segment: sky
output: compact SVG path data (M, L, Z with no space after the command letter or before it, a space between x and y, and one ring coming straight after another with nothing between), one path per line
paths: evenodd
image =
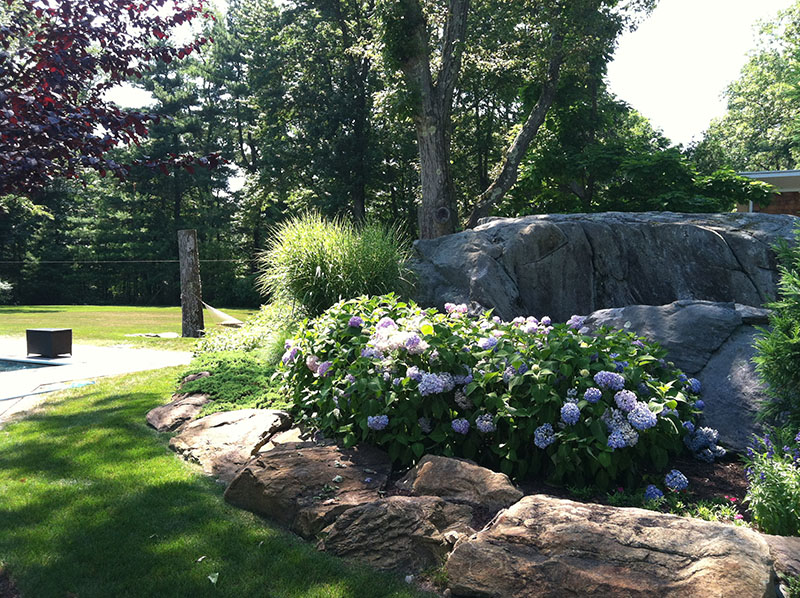
M674 143L687 145L694 139L699 139L713 118L724 115L725 103L722 94L729 83L737 79L750 51L756 47L756 23L760 20L772 20L780 10L788 8L795 0L660 0L659 5L648 19L635 31L623 34L613 61L607 70L610 90L643 114ZM108 97L124 106L139 107L147 103L151 96L146 92L130 88L119 88L110 92ZM214 0L218 6L224 6L224 0Z
M729 83L737 79L750 51L756 47L756 21L773 19L777 13L793 4L794 0L661 0L654 12L635 32L623 34L614 59L607 70L610 90L643 114L674 143L688 144L693 138L699 139L713 118L724 115L726 105L722 94Z

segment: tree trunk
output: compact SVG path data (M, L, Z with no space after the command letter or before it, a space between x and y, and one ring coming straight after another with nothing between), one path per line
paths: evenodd
M420 159L421 191L423 200L419 206L418 215L420 239L430 239L455 232L458 222L458 218L450 169L449 148L445 125L439 118L428 118L424 116L417 120L417 136Z
M182 336L194 338L202 336L204 330L203 309L197 238L196 230L178 230L178 243L180 271L182 318Z

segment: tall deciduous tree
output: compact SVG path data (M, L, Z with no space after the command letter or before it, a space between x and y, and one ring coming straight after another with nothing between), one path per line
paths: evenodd
M138 142L148 134L148 124L159 121L156 114L122 110L104 99L104 92L129 78L142 78L156 62L168 63L197 51L207 41L201 38L183 45L160 44L178 27L206 14L203 0L177 0L168 6L166 0L14 0L0 17L0 120L0 196L11 193L30 194L41 190L56 177L75 177L82 167L94 169L102 176L109 172L123 178L129 168L110 158L107 153L115 146ZM188 156L176 157L171 162L188 165L196 160ZM204 165L217 159L212 157L196 159Z
M509 59L497 63L497 68L515 68L523 61L533 66L529 78L538 85L537 99L524 113L521 125L496 170L496 175L474 203L466 224L473 227L508 191L517 179L519 166L556 96L560 76L565 69L582 70L586 64L605 63L609 59L617 37L636 12L651 8L654 3L646 0L627 2L615 0L547 0L506 3L492 11L471 10L470 0L449 0L445 3L424 3L420 0L397 0L383 4L384 38L387 56L392 64L403 72L411 103L419 150L422 190L422 202L419 213L420 237L431 238L454 232L459 219L451 171L452 110L454 94L460 73L463 52L481 32L494 31L514 34L503 43L502 54ZM491 18L489 22L470 21L470 14Z

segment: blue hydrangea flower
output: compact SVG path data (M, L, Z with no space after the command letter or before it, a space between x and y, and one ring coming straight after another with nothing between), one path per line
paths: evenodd
M418 420L418 424L423 433L428 434L432 431L431 423L429 419L425 417L420 417Z
M402 379L400 378L394 378L392 381L393 386L398 386L402 383Z
M621 431L618 429L614 429L607 439L607 444L610 448L615 449L619 449L627 447L627 442Z
M345 377L345 381L350 384L351 384L355 383L356 379L351 373L348 373Z
M562 407L560 411L561 419L565 424L569 425L573 425L579 421L580 417L580 410L576 403L565 403Z
M685 374L681 373L678 377L678 381L682 383L686 383L688 381L688 377Z
M626 390L621 390L614 395L615 401L619 409L625 412L629 412L633 410L637 403L637 397L633 392Z
M397 325L391 317L385 317L380 320L376 326L376 329L380 330L383 329L396 329Z
M798 432L797 436L795 438L795 442L799 444L800 444L800 432Z
M540 324L544 326L550 326L552 322L551 318L549 316L545 316L540 320Z
M534 443L538 448L543 449L555 442L556 438L552 425L549 422L538 427L534 432Z
M460 418L452 420L451 425L452 429L456 432L460 434L465 435L469 432L470 425L468 420L463 418Z
M406 376L412 380L419 382L422 378L423 372L416 366L407 367Z
M476 420L476 426L478 430L482 433L491 433L495 431L496 427L493 421L493 417L488 414L484 414L479 416Z
M682 421L682 425L690 434L694 432L695 428L694 424L690 421L684 421L683 423Z
M674 469L665 475L665 486L671 490L677 492L683 491L687 488L689 483L688 480L679 470Z
M439 373L439 378L441 382L442 386L442 392L448 392L454 389L456 384L453 375L447 372Z
M684 443L692 452L695 458L709 463L713 463L715 459L723 456L727 453L724 448L717 445L719 435L717 430L707 427L700 427L684 437Z
M362 327L364 322L362 318L358 316L352 316L349 320L348 325L351 327L358 327L358 328Z
M385 429L389 423L389 419L387 415L380 415L376 416L368 416L367 421L368 428L373 430L378 431Z
M621 373L626 368L630 365L628 361L615 361L614 363L616 371Z
M651 484L646 487L644 495L645 500L650 501L657 500L663 498L664 494L659 488L652 484Z
M377 359L383 359L383 354L379 350L373 347L367 347L363 348L360 355L363 357Z
M643 402L638 402L632 410L628 414L627 418L630 424L637 430L645 430L654 427L657 423L657 416L649 409L648 405Z
M703 410L705 406L704 401L700 399L699 399L695 402L694 407L699 410Z
M633 345L639 348L644 348L644 344L641 340L637 339L633 341L632 344Z
M507 385L511 380L517 374L517 370L512 366L508 366L504 371L502 378Z
M575 330L580 329L583 325L586 319L586 316L572 315L566 323L569 327Z
M691 393L698 394L702 391L702 384L698 379L694 378L689 378L686 384Z
M623 389L625 381L624 377L617 373L605 371L601 371L596 373L593 378L595 383L602 389L608 389L614 391L619 391Z
M492 349L496 346L498 342L497 338L491 336L489 337L483 338L479 340L478 345L482 350L487 350Z
M602 392L599 388L591 387L586 390L584 394L584 399L591 403L597 403L602 397Z
M421 395L425 396L442 393L445 387L443 381L437 374L431 373L423 373L418 384L418 388Z

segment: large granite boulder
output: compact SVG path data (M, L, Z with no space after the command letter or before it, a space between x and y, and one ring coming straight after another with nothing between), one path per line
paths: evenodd
M468 535L474 532L471 527L472 511L469 506L453 504L437 497L416 497L395 496L369 503L348 510L338 517L334 523L325 529L319 547L338 556L351 558L370 565L378 569L402 572L414 572L439 566L451 548L447 534Z
M703 385L702 397L706 406L703 414L705 423L720 430L720 444L727 448L741 452L745 450L754 435L763 432L756 418L759 403L766 398L766 389L759 381L752 359L755 354L753 345L758 326L765 326L768 322L768 310L731 303L717 303L705 301L677 301L664 306L636 305L595 311L586 319L586 326L593 330L603 326L614 328L625 328L660 344L667 350L669 359L689 376L697 377Z
M239 473L225 492L225 500L234 505L249 510L278 522L306 538L314 536L343 512L363 503L377 500L391 470L391 461L385 452L367 445L344 449L331 444L322 445L312 442L291 442L274 446L271 450L257 454Z
M419 496L436 496L453 501L478 505L494 511L510 506L522 498L523 493L513 485L505 474L492 471L466 460L430 455L426 455L397 483L397 487Z
M724 214L612 213L593 214L543 215L512 219L492 219L469 231L415 243L416 256L413 267L418 275L418 300L425 305L442 307L445 302L477 302L508 321L517 316L549 316L561 322L573 314L587 314L598 309L638 304L661 305L682 299L738 302L747 305L760 305L776 293L777 270L771 245L779 238L793 239L793 230L799 221L795 216L739 213Z
M160 432L167 432L176 431L190 421L194 420L202 410L211 400L210 395L203 393L175 394L169 403L155 408L149 411L146 416L147 423Z
M287 413L277 410L255 409L245 409L216 413L199 419L185 425L177 436L170 439L169 446L185 459L200 464L205 472L228 484L249 459L253 451L263 440L290 426L290 418Z
M605 598L674 598L721 597L775 598L772 561L767 543L759 534L745 528L664 514L646 510L585 504L538 495L528 496L498 516L488 528L457 544L446 565L450 588L454 596L493 598L562 598L595 596Z

